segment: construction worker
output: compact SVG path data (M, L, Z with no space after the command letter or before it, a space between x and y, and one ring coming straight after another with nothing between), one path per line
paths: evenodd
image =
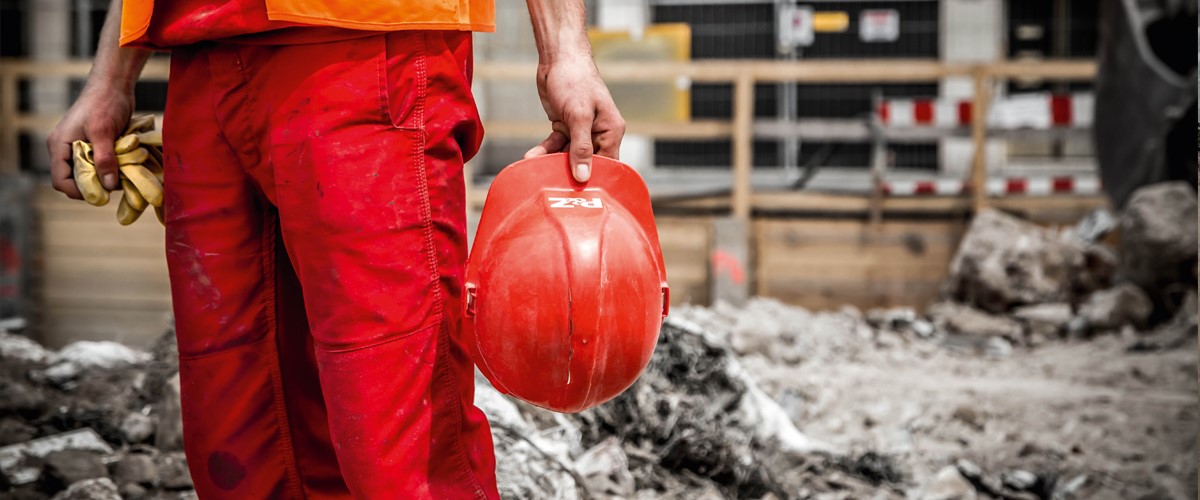
M82 197L72 178L70 144L77 139L91 142L98 176L109 191L120 186L113 144L134 111L133 86L152 49L172 50L172 59L164 126L166 246L180 359L185 449L197 493L202 498L498 498L493 449L486 417L473 404L473 369L459 338L466 229L463 164L477 152L483 132L471 91L472 32L493 30L492 0L432 2L425 0L124 0L113 0L87 85L48 140L54 188L75 199ZM526 156L569 151L576 180L587 182L593 152L616 158L625 126L591 59L582 0L527 0L540 58L536 84L553 132Z

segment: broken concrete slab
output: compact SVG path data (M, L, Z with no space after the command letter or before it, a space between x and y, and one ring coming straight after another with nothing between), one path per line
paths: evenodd
M1136 328L1144 328L1147 324L1153 311L1153 305L1150 299L1142 289L1131 283L1124 283L1114 287L1093 293L1080 308L1079 314L1086 322L1087 327L1093 331L1114 330L1126 325L1130 325Z
M1142 187L1134 192L1120 217L1121 234L1118 279L1136 284L1149 294L1157 309L1157 319L1162 320L1173 314L1177 305L1172 302L1172 295L1196 289L1197 229L1197 198L1193 188L1182 182L1170 182Z
M113 467L113 477L120 483L136 483L144 485L151 485L158 482L160 476L157 465L151 455L143 453L130 453L123 456Z
M1083 243L996 210L986 209L976 215L961 243L950 267L947 295L953 299L993 313L1006 312L1015 306L1047 302L1072 302L1075 286L1074 277L1085 263Z
M54 496L51 500L123 500L119 494L117 486L108 478L97 478L80 481L71 485L66 489Z
M180 378L177 371L162 386L161 391L162 397L158 405L158 418L155 436L154 445L161 450L166 451L183 450L182 405L181 407Z
M0 472L5 475L10 484L17 485L27 484L37 480L41 474L41 468L27 464L25 457L34 457L42 460L49 454L57 451L70 450L89 451L108 454L114 451L93 429L81 429L38 439L23 443L0 448Z
M1047 303L1019 307L1014 310L1012 316L1025 323L1031 335L1040 335L1047 338L1055 338L1061 335L1065 331L1068 324L1074 316L1071 305L1066 303Z
M45 363L53 353L46 349L36 342L22 335L8 333L0 331L0 358L12 360L16 360L29 363Z
M978 495L973 485L953 466L946 466L938 471L930 481L922 487L916 498L920 500L976 500Z
M102 460L101 455L96 452L70 449L48 453L44 459L43 480L53 485L53 489L64 488L82 480L108 477L108 471Z
M928 309L928 313L935 325L952 333L980 337L1001 337L1017 341L1021 340L1023 329L1019 322L1007 316L995 315L966 305L950 302L940 302L933 305Z

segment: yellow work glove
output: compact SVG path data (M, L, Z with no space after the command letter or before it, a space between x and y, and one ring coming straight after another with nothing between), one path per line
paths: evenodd
M154 120L151 115L132 118L124 135L117 140L114 146L119 166L121 185L124 193L117 209L118 223L128 225L137 220L148 206L153 206L158 220L163 223L162 205L163 201L163 173L161 147L161 134L154 130ZM95 171L92 146L85 141L76 141L72 144L74 155L74 171L76 184L87 202L96 206L102 206L108 203L109 195L100 182Z

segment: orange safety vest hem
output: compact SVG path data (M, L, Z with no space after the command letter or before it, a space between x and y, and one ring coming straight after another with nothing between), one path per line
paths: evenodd
M495 32L495 23L426 22L377 22L342 20L337 20L313 16L307 16L300 14L268 11L268 18L273 21L284 21L317 26L332 26L352 29L376 31L411 30L449 30Z

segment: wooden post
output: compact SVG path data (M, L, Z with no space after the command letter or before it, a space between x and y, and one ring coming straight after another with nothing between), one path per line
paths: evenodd
M6 172L10 173L19 171L19 143L18 132L15 126L16 117L18 113L17 107L18 103L17 75L11 72L0 69L0 173Z
M733 113L734 117L732 146L733 166L732 208L733 216L748 221L751 213L751 188L750 181L752 166L752 122L754 110L754 79L752 75L744 74L738 76L734 83Z
M987 118L990 95L991 75L983 68L978 68L973 72L974 86L974 93L971 113L972 125L973 159L970 181L972 200L972 209L976 212L986 207L987 203L986 181L987 177Z

